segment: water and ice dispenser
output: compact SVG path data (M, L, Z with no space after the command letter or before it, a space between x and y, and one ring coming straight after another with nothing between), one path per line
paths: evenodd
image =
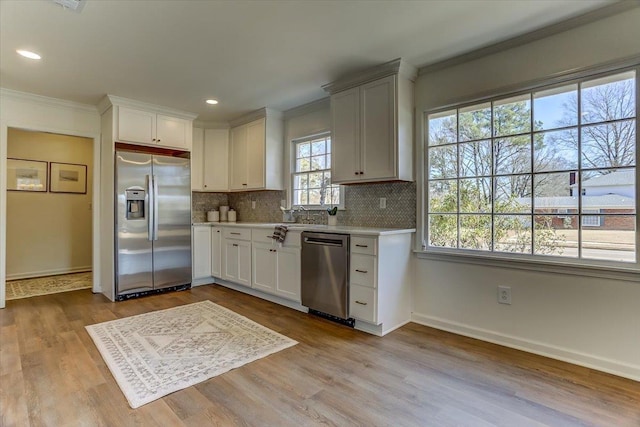
M130 189L126 191L126 220L145 219L145 198L146 194L145 190L139 189Z

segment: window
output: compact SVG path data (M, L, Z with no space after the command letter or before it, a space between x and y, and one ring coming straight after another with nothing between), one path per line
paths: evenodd
M582 227L600 227L600 215L582 215ZM599 209L584 209L583 212L585 214L599 214Z
M322 207L340 204L340 185L331 185L331 135L325 134L294 141L295 164L292 179L293 206Z
M635 69L540 87L534 90L426 114L425 192L426 208L424 216L426 251L490 253L494 256L565 260L575 263L613 265L621 263L636 263L636 183L637 75Z

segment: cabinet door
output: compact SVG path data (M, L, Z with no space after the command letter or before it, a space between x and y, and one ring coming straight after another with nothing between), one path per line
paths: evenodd
M219 227L212 227L211 240L211 276L221 278L222 276L222 234L222 229Z
M229 129L205 129L204 134L204 172L203 189L206 191L228 191L229 187L229 157L228 153L229 141Z
M191 154L191 187L192 191L203 191L203 174L204 140L204 129L198 128L193 128L193 136Z
M224 279L237 283L238 282L239 260L239 248L238 241L231 239L224 239L223 260L222 264L223 270L222 274Z
M238 278L237 283L243 285L251 287L252 272L251 253L251 242L245 241L238 241Z
M331 96L332 143L332 182L335 183L358 181L360 169L359 160L360 154L359 150L360 130L359 107L359 88L356 87L336 94Z
M211 227L207 226L197 226L193 228L193 252L192 256L193 262L193 278L196 279L210 277L211 275Z
M289 248L276 248L277 258L277 281L276 294L280 296L297 302L301 302L301 250Z
M397 163L396 150L395 107L396 91L395 84L397 76L390 76L360 86L360 119L361 123L360 144L360 179L365 180L391 179L397 176L396 167Z
M277 273L277 254L272 244L264 243L253 243L252 252L253 274L252 287L258 290L269 293L274 294L276 293L276 282L278 278Z
M145 111L127 107L118 107L118 141L140 143L151 144L155 143L156 137L156 114Z
M247 179L247 126L243 125L235 128L232 128L230 134L230 189L235 190L239 190L247 188L248 184Z
M187 127L190 123L189 121L173 117L158 114L156 122L156 143L160 145L179 148L187 150L190 148L187 139Z
M247 187L251 189L259 189L265 187L265 119L263 118L247 124L247 165L246 169L247 175Z

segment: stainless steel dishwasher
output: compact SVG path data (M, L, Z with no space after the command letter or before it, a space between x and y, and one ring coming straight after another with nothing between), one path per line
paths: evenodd
M349 297L349 235L343 234L316 232L302 232L302 239L301 294L302 304L310 309L310 313L317 314L353 326L353 320L348 317Z

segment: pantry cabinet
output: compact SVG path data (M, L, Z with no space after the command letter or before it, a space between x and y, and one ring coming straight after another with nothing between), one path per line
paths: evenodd
M413 180L413 81L415 77L415 69L397 60L365 73L361 79L340 80L323 87L331 93L332 149L332 183L351 183L402 180L409 181Z
M206 129L194 127L193 132L193 138L191 154L192 168L191 172L192 176L192 190L202 192L225 192L229 190L228 183L229 158L228 156L229 134L229 129L225 128Z
M233 122L230 133L229 148L229 190L234 191L259 190L283 190L283 126L281 113L266 109L262 109L256 113Z

